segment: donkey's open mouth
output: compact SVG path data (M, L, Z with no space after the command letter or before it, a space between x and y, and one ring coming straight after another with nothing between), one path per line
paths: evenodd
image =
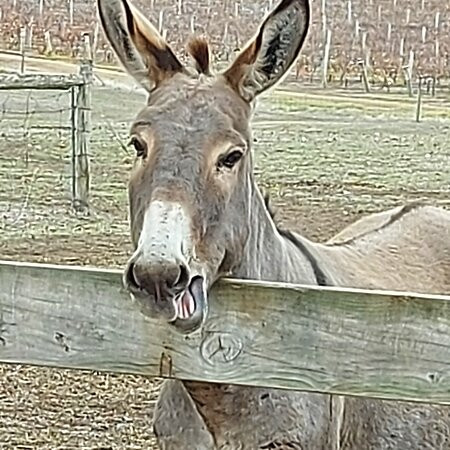
M207 315L208 310L207 293L207 284L205 278L199 275L194 276L179 285L168 289L166 284L156 282L143 284L135 275L135 267L133 263L130 263L125 272L123 280L125 286L133 298L139 306L142 313L147 316L153 318L163 318L169 323L176 327L178 331L186 333L194 331L201 327Z
M206 284L204 278L200 276L194 276L191 280L186 290L173 300L176 314L173 320L169 322L176 326L177 329L185 332L189 332L193 331L201 326L205 317L207 316L207 297Z

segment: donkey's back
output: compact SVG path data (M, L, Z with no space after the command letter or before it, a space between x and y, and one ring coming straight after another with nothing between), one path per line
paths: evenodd
M450 292L450 211L441 208L413 203L395 208L362 218L345 229L319 248L323 253L322 255L333 273L336 284L341 286L374 289L394 290L446 294Z

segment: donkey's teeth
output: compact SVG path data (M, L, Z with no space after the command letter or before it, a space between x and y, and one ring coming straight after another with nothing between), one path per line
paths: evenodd
M188 319L194 314L195 310L195 302L191 294L187 291L182 296L177 302L177 308L178 318L183 319Z

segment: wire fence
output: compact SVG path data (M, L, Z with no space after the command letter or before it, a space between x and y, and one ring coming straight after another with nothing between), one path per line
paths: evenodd
M46 91L30 90L23 91L4 91L0 92L0 125L3 135L17 134L18 132L25 136L29 136L33 132L39 132L44 129L49 128L56 130L65 130L70 129L70 111L71 113L70 99L67 92L62 92L54 93Z
M55 205L53 194L57 192L70 193L70 200L74 208L87 207L89 180L88 147L90 126L88 119L90 114L89 85L85 76L54 77L50 75L22 76L13 74L0 76L0 166L5 173L4 188L0 190L0 210L3 215L3 227L20 226L30 212L29 201L32 194L38 193L37 200L33 205L39 209L43 207L52 209ZM81 73L84 74L86 64L81 64ZM32 216L40 215L35 211Z
M71 182L70 157L71 153L70 96L68 92L51 93L47 91L21 90L7 91L0 91L0 166L4 178L2 182L3 187L0 191L0 210L2 214L2 230L12 227L23 227L33 217L42 217L41 209L46 208L53 209L61 204L61 199L55 197L55 192L63 192L67 202L70 202L70 186Z

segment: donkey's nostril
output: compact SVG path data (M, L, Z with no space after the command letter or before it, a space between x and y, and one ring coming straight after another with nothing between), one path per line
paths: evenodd
M131 262L126 270L126 274L125 278L128 285L133 288L141 288L140 284L138 283L137 278L135 274L135 264Z

